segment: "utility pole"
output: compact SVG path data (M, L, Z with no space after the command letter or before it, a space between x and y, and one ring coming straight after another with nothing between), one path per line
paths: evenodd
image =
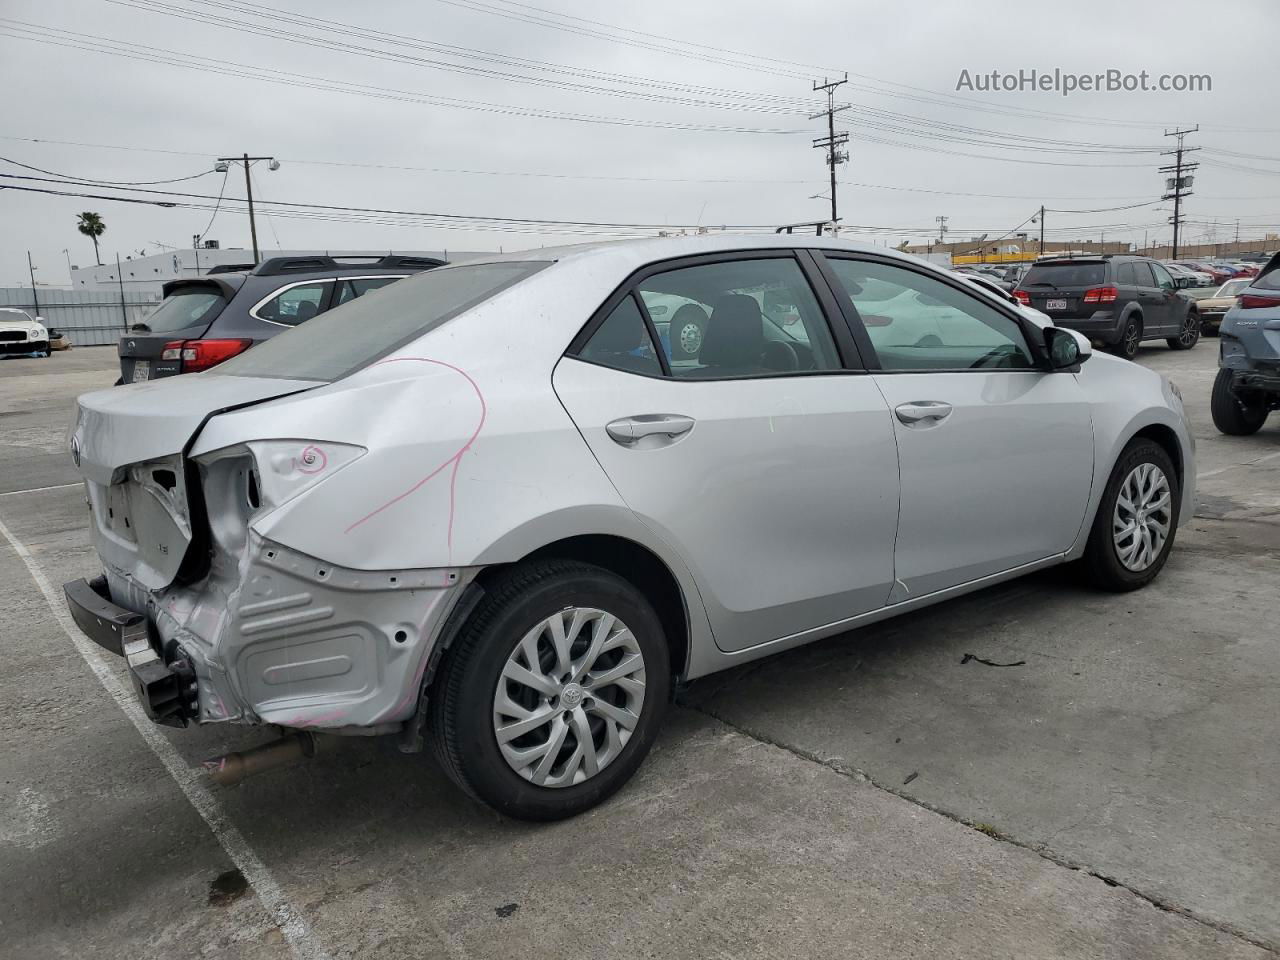
M1184 154L1201 148L1184 146L1184 139L1187 134L1198 132L1198 124L1193 128L1165 131L1165 136L1173 136L1177 138L1177 147L1171 151L1164 151L1162 155L1175 157L1175 163L1159 168L1159 172L1174 174L1166 179L1166 191L1161 200L1174 200L1174 211L1170 221L1173 226L1172 255L1171 259L1177 259L1179 245L1180 229L1183 219L1181 211L1181 203L1183 198L1191 195L1194 178L1191 174L1198 167L1198 163L1184 161Z
M1040 233L1039 240L1039 254L1044 255L1045 235L1045 208L1043 204L1040 209L1039 220Z
M129 322L122 277L122 268L118 251L116 255L117 263L117 274L124 331L127 332L129 327Z
M945 235L947 231L946 223L950 217L944 216L938 216L934 219L939 225L939 234L938 245L940 246L945 243Z
M36 315L39 316L40 310L34 275L34 269L30 252L28 249L27 256L29 268L29 273L32 291L34 308Z
M254 213L250 169L253 163L263 161L268 162L268 169L274 171L280 168L280 162L271 156L261 156L251 157L246 153L238 157L219 157L214 169L218 172L226 172L232 164L242 164L244 168L246 184L246 194L249 214L254 264L258 262L259 254Z
M196 233L193 237L193 250L195 257L195 262L196 276L200 275L199 247L200 241L200 235Z
M826 115L828 131L827 136L813 139L812 147L816 149L824 149L829 170L831 221L833 233L838 232L837 183L836 166L848 160L848 152L840 149L848 143L849 135L847 131L836 132L834 126L834 115L849 108L848 104L837 107L835 103L835 89L847 82L847 73L843 79L828 82L825 77L822 83L814 83L813 88L814 92L823 91L827 94L827 109L812 115L808 119L817 119Z

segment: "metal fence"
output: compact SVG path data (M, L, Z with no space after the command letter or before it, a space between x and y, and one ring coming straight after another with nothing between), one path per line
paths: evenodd
M161 294L126 290L123 294L110 290L79 290L37 289L38 310L30 287L20 288L0 288L0 307L14 307L24 310L33 316L40 315L47 328L65 333L75 345L113 345L130 325L141 321L161 299Z

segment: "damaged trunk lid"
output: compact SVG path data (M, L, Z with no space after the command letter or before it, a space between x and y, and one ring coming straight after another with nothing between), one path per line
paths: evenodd
M70 443L74 462L85 480L95 547L108 571L153 591L165 587L177 578L194 541L197 545L203 532L203 506L198 480L184 454L205 423L217 414L320 386L316 381L202 374L145 384L112 388L83 395L78 399L76 421Z

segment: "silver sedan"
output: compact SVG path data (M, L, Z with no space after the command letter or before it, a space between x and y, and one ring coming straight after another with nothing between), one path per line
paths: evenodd
M83 395L70 445L85 483L102 577L65 586L73 616L91 638L125 656L143 707L161 724L274 724L299 736L389 734L408 752L432 743L446 773L466 792L515 817L554 820L592 807L627 782L653 743L673 685L1058 563L1079 562L1102 589L1134 590L1156 577L1193 502L1193 445L1176 386L1145 368L1092 353L1081 335L1033 320L1005 299L909 255L831 239L724 235L608 243L505 255L438 268L344 305L202 374Z

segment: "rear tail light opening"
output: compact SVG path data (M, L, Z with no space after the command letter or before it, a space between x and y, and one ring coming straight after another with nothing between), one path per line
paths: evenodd
M180 362L182 373L199 372L210 368L246 350L252 345L253 341L248 339L207 339L201 340L171 341L165 345L161 355L162 360Z
M1238 306L1242 309L1249 309L1272 308L1280 307L1280 297L1272 297L1253 294L1242 294L1237 299Z

